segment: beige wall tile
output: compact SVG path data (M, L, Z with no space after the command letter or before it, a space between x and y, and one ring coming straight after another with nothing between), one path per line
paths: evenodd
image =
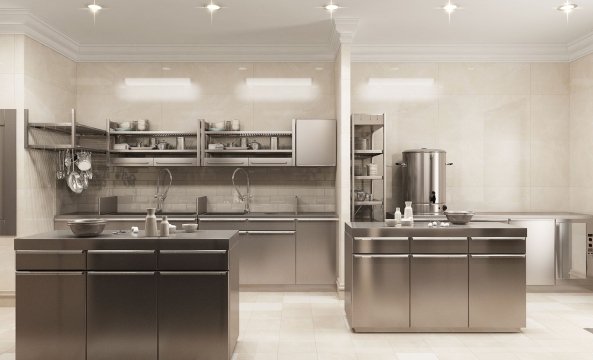
M530 68L529 64L516 63L443 63L438 65L438 76L439 84L442 88L444 94L470 94L499 95L530 94Z
M570 97L566 95L531 95L531 134L533 141L558 141L567 144L569 135L570 111Z
M0 74L15 74L15 35L0 35Z
M568 95L570 90L570 64L566 63L531 63L531 91L532 95Z

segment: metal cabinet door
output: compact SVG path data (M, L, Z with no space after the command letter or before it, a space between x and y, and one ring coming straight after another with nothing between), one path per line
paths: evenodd
M474 328L489 328L518 329L526 326L526 306L525 255L516 254L490 255L470 255L469 270L469 327Z
M368 255L354 254L353 258L352 305L352 327L358 331L383 331L395 328L406 328L410 326L409 307L410 303L409 254L384 254Z
M16 279L16 349L17 359L22 360L85 360L86 356L85 338L86 318L85 302L86 278L84 272L16 272Z
M412 255L411 266L411 327L416 328L468 328L468 255L430 255Z
M296 284L336 284L336 233L337 225L336 221L303 219L298 219L296 226Z
M155 272L88 272L87 281L87 360L105 360L124 359L157 360L157 278Z
M555 285L555 250L556 224L554 219L538 219L536 220L511 220L509 224L527 228L526 249L526 281L527 285Z
M158 316L159 330L159 360L197 360L230 359L229 341L228 311L229 307L228 272L222 272L210 271L208 272L161 272L159 278L159 289L158 294L159 312Z
M261 285L265 284L280 285L295 284L295 231L249 231L249 235L244 235L239 242L240 255L239 278L241 284L254 285Z
M220 218L200 218L199 225L199 230L244 230L247 226L247 219L245 218L238 219Z
M295 142L296 166L336 166L336 150L337 146L336 133L336 120L296 120L296 125Z

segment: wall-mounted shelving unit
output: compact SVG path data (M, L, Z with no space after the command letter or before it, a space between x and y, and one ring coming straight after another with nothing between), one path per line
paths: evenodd
M207 123L202 120L201 151L202 156L201 161L202 166L294 166L294 137L292 131L221 131L207 130ZM248 144L254 141L260 143L260 148L256 150L240 146L242 138L246 138ZM277 137L277 149L271 149L272 137ZM209 149L209 144L218 144L224 148Z
M77 123L75 109L71 109L71 119L69 122L57 123L41 123L29 121L29 111L26 109L24 113L24 118L25 134L24 145L26 149L31 149L51 151L74 150L87 151L97 153L105 153L106 149L102 146L103 142L99 140L108 136L105 130ZM38 131L55 133L63 137L67 136L67 143L62 143L54 138L45 137L47 142L30 141L32 137L37 137L32 133L37 130Z
M384 129L385 115L352 114L351 121L351 221L385 221L385 196L386 192L385 177L386 172L385 159L385 153L386 135ZM369 164L375 164L377 168L377 174L369 175L367 169ZM365 200L358 199L357 194L365 194Z
M197 121L196 131L184 131L150 130L143 131L133 130L119 131L114 129L115 124L107 119L107 162L108 166L144 167L161 166L200 166L200 127L201 121ZM135 144L140 143L149 147L151 137L167 142L168 146L175 146L177 137L183 137L186 149L135 149L131 148L126 150L113 149L114 143L120 143Z

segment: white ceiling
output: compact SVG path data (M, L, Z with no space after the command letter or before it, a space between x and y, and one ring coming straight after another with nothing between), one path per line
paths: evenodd
M0 9L27 9L36 17L80 46L91 45L197 45L208 46L215 45L320 46L331 43L334 30L329 14L320 8L330 0L214 0L225 8L214 14L212 24L208 12L201 8L209 0L97 0L105 9L96 16L96 23L86 7L93 0L0 0ZM334 14L335 18L359 18L354 41L354 46L375 45L417 46L472 45L567 45L593 33L593 0L574 0L581 7L568 18L554 9L564 0L453 0L463 8L452 15L450 24L445 13L439 9L447 0L335 0L343 8Z

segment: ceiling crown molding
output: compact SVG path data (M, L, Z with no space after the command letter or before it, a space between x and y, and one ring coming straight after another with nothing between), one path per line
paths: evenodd
M427 44L423 45L352 45L352 61L357 62L463 62L467 61L486 62L565 62L570 60L566 46L557 44L541 45L476 45L470 44L462 45L446 45Z
M19 34L26 35L58 52L72 60L77 60L79 49L79 44L67 36L55 29L51 26L25 9L0 9L0 34Z
M590 54L593 53L593 32L592 32L568 44L568 51L570 55L570 61L573 61Z

